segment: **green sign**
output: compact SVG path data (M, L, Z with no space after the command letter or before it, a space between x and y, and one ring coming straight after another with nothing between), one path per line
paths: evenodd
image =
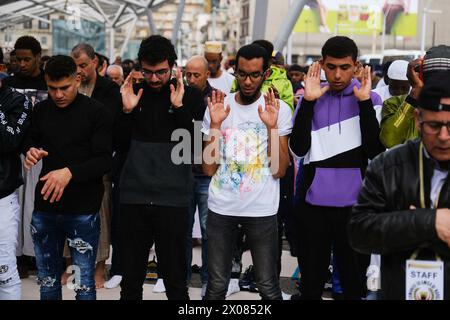
M346 35L370 35L374 32L382 32L384 22L386 25L386 34L401 36L416 36L417 30L417 18L418 0L386 0L382 1L374 0L309 0L304 8L300 17L295 25L294 32L323 33Z

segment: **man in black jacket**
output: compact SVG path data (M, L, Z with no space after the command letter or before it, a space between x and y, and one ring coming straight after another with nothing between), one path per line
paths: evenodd
M199 90L184 86L181 71L177 70L175 79L171 80L172 69L177 57L173 46L168 39L155 35L143 40L140 47L138 57L145 80L133 87L130 75L122 88L123 118L120 122L131 131L131 144L121 176L120 187L121 213L120 236L121 267L123 273L121 299L141 300L149 252L154 240L158 259L158 268L163 272L167 298L180 300L189 298L186 282L186 234L188 226L188 208L193 186L193 179L191 163L180 162L175 151L176 142L171 138L174 133L189 132L193 138L194 120L202 120L201 109L205 110L203 98ZM191 149L184 150L182 158L191 159ZM120 133L127 135L125 127Z
M97 67L99 63L99 56L95 53L94 49L90 44L82 43L75 46L72 50L71 55L77 65L77 71L81 78L81 82L79 92L100 102L111 112L115 124L118 115L121 111L122 107L120 89L118 85L109 79L102 76L97 72ZM126 151L117 150L114 136L113 139L113 150L116 151L113 161L113 172L104 176L104 185L105 191L100 211L101 231L98 252L97 251L96 281L96 285L98 289L103 287L105 282L105 262L109 258L110 248L110 227L114 230L113 257L113 270L114 274L120 275L117 258L119 253L117 242L116 230L118 223L118 210L117 205L114 213L111 212L112 202L112 181L117 185L121 168L119 164L121 159L125 157Z
M29 126L31 109L31 104L25 96L10 89L4 86L0 79L0 249L0 291L0 300L12 299L17 300L21 300L21 285L16 263L16 252L18 227L20 211L16 190L23 182L22 176L21 161L19 155L19 146Z
M15 53L19 66L19 71L4 80L4 84L16 91L25 94L29 99L33 106L39 102L47 99L47 87L43 72L40 68L40 64L42 49L38 40L31 36L23 36L18 38L14 45ZM34 257L33 242L29 231L34 204L34 191L41 169L41 163L39 163L30 170L23 173L24 184L19 190L19 201L21 208L21 215L19 225L18 245L17 250L19 274L21 278L28 278L28 269L32 261L30 257Z
M95 261L100 229L99 212L104 190L102 176L111 169L112 118L105 106L95 100L78 93L80 78L77 74L75 62L69 56L56 56L48 61L45 72L50 98L35 106L31 128L24 142L23 149L26 153L25 168L29 169L42 159L42 170L35 192L35 200L31 226L38 269L38 281L40 285L41 300L62 300L61 281L62 268L61 259L66 238L72 256L76 282L74 287L77 300L96 300L96 293L94 279Z
M365 254L381 254L381 299L450 299L450 209L450 187L448 174L450 166L450 75L447 71L441 71L439 75L433 75L425 85L419 98L419 107L414 113L416 125L421 137L394 148L374 159L369 165L364 182L348 226L351 244L354 249Z

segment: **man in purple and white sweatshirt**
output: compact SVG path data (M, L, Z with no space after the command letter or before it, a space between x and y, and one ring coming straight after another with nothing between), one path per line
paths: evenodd
M385 150L379 140L379 123L376 116L376 111L381 109L382 102L379 96L371 91L370 67L365 68L361 83L353 78L357 67L357 60L358 49L354 41L346 37L336 36L327 40L322 49L322 59L311 66L305 79L305 93L296 110L295 121L289 144L292 152L299 157L303 157L303 174L299 189L300 201L296 209L298 221L298 261L302 276L301 285L302 299L320 299L324 288L332 249L335 256L344 299L359 299L366 296L366 279L365 274L370 258L357 253L350 247L347 236L347 222L350 216L352 207L356 202L368 161ZM320 84L320 72L322 68L325 72L327 82Z

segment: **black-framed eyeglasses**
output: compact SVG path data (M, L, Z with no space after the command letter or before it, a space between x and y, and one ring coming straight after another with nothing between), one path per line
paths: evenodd
M263 72L256 72L248 73L241 71L239 71L233 74L239 80L245 81L249 76L250 80L255 81L261 78L265 73Z
M425 121L421 120L423 121L419 121L420 124L424 133L429 134L439 134L443 126L445 126L447 129L448 133L450 133L450 122L445 122L447 123L435 121Z
M169 72L170 70L171 69L167 68L165 69L164 69L153 71L145 69L141 69L143 70L141 72L143 76L147 78L151 78L151 76L156 75L156 77L161 78Z

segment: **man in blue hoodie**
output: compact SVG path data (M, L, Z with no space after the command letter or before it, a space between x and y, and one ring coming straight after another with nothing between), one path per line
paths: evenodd
M384 150L379 140L379 126L375 110L381 108L381 98L375 93L371 92L370 66L365 68L361 84L354 79L358 49L354 41L346 37L338 36L328 39L322 49L322 59L311 66L305 79L305 93L296 111L294 127L290 140L290 148L298 157L304 157L303 177L299 187L300 200L296 210L298 217L298 261L302 276L302 299L321 299L330 259L331 245L335 255L342 286L344 299L358 299L365 296L365 273L369 260L369 256L362 256L351 249L348 242L346 230L347 222L361 186L368 160ZM327 83L320 84L320 72L322 68L325 72Z

